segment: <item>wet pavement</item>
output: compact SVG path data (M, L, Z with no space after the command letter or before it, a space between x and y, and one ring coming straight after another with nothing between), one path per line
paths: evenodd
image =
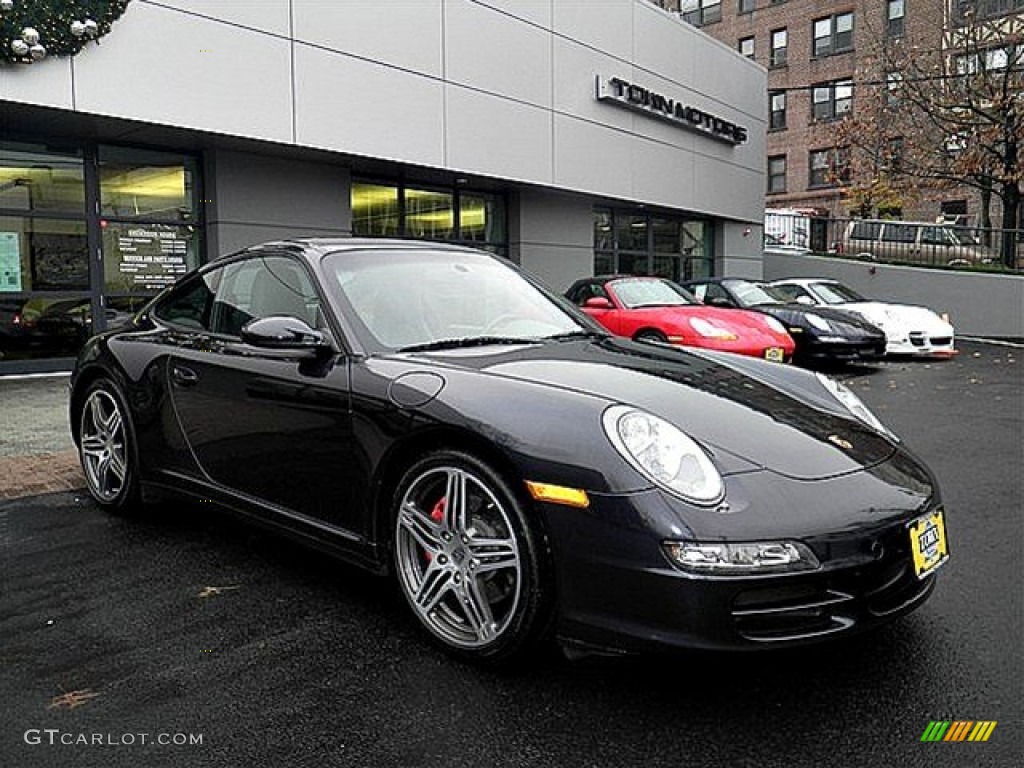
M840 375L934 469L944 489L952 554L931 600L916 613L875 633L799 651L733 655L701 653L569 663L552 651L516 673L484 671L452 661L426 642L389 583L235 521L205 504L163 505L139 521L106 516L79 494L56 494L0 504L0 766L600 766L1018 766L1022 748L1022 505L1024 349L964 343L961 356L948 362L906 361L844 371ZM992 720L998 723L987 743L921 743L920 736L931 720Z

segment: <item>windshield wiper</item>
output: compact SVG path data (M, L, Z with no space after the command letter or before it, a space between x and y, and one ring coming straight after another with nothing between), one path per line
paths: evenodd
M536 341L562 341L578 339L593 338L606 338L607 334L594 330L586 330L580 329L556 334L548 336L536 337Z
M533 338L489 336L472 337L445 339L403 347L394 351L399 353L442 350L494 345L526 345L539 343L539 339Z

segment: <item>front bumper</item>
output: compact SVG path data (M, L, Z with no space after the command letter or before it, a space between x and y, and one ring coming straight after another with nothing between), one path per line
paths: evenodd
M813 550L822 567L816 571L752 576L696 576L675 566L661 548L666 533L654 530L651 521L663 518L674 501L657 490L630 495L593 497L591 510L547 509L547 517L556 556L560 610L557 631L562 640L615 652L640 652L671 648L746 650L805 644L877 627L922 605L933 590L935 575L918 579L913 570L907 525L926 511L921 507L890 515L883 521L818 530L805 537L788 531L777 538L799 539ZM668 537L687 538L692 532L670 526Z
M839 360L875 360L880 358L887 352L887 345L884 338L874 339L853 339L846 341L822 341L808 337L803 347L798 344L796 356L814 359Z
M912 331L908 335L899 337L891 337L887 340L886 354L893 355L936 356L951 356L955 354L953 334L933 334L923 331Z

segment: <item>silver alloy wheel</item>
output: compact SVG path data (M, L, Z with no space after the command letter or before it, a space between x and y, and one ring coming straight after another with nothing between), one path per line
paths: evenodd
M91 493L100 501L111 502L116 500L124 488L128 473L125 426L120 407L114 397L104 389L96 389L87 398L82 412L80 426L80 453L85 476Z
M430 469L417 476L403 496L396 523L395 538L396 565L401 586L422 622L443 641L460 648L479 648L493 643L508 627L521 599L522 574L518 542L508 514L493 492L479 478L459 467L443 466Z

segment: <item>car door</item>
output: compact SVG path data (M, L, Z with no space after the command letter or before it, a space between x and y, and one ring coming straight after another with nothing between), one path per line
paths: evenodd
M619 333L619 312L605 287L602 283L594 281L579 286L570 298L589 316L613 333ZM612 307L586 307L587 300L594 298L603 299L611 303Z
M201 348L176 348L169 361L169 386L185 437L201 469L212 481L234 492L258 499L302 516L352 530L358 519L350 508L351 490L359 481L353 458L348 361L342 354L328 359L312 359L312 353L258 349L241 341L240 330L249 320L276 315L298 316L314 327L323 326L320 298L308 271L299 260L285 254L262 253L224 266L211 312L210 332Z

